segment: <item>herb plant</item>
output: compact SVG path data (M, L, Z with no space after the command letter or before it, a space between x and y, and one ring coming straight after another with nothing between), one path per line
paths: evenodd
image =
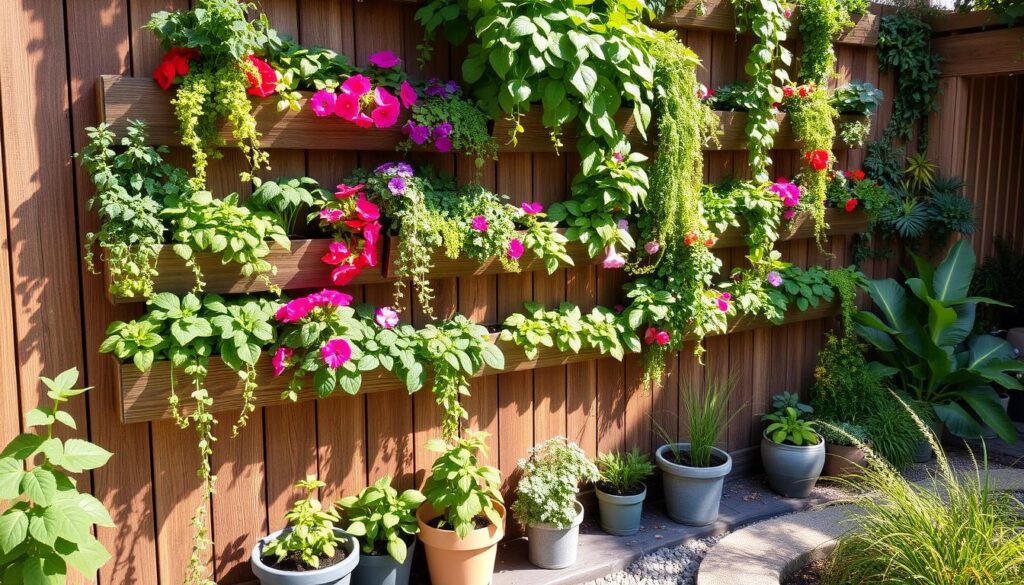
M42 433L25 432L14 437L0 453L0 505L4 510L0 515L0 572L4 583L64 583L70 568L94 582L98 570L110 560L110 554L93 535L93 526L113 527L114 523L104 505L90 494L78 492L76 480L71 476L103 467L113 454L98 446L79 438L61 439L54 434L57 423L76 429L76 421L60 406L90 389L74 388L78 380L78 370L73 368L63 372L53 379L41 377L53 406L39 406L25 414L26 428L43 428Z
M602 307L595 307L589 314L583 315L578 306L570 303L562 303L557 310L546 310L539 303L525 303L526 313L515 313L506 318L500 337L504 340L511 340L522 349L529 359L534 359L541 347L556 347L558 351L579 353L583 349L596 349L621 361L626 351L639 352L641 346L634 330L612 311Z
M517 488L517 499L512 506L512 511L522 525L550 524L559 527L569 527L577 515L577 497L580 482L596 481L599 477L598 469L586 456L581 448L564 437L554 437L530 449L528 460L519 460L518 468L523 472Z
M330 509L324 509L319 500L314 497L317 490L326 486L324 482L317 480L315 476L309 476L305 479L296 483L296 488L306 491L306 497L296 501L285 516L288 526L282 534L262 548L262 557L266 563L269 558L278 567L295 570L314 570L319 568L322 561L333 558L338 553L338 544L343 540L334 533L335 523L339 522L338 516Z
M326 199L327 194L316 181L308 177L281 179L264 181L258 177L253 177L253 193L245 200L245 207L257 214L273 214L273 223L282 228L287 236L295 234L299 228L298 221L302 213L312 207L316 201Z
M643 481L654 474L655 468L647 455L640 452L638 448L633 448L630 452L622 453L617 451L598 455L596 463L599 473L598 486L603 492L621 496L641 493L645 488Z
M404 563L408 552L407 541L420 531L414 514L424 500L424 496L417 490L406 490L400 494L391 485L391 476L385 476L363 490L358 495L342 498L336 504L342 520L346 525L345 531L361 539L363 553L369 555L389 555L398 563Z
M697 388L696 384L686 384L680 393L680 399L686 414L690 436L689 465L696 467L710 467L712 463L712 451L719 438L739 411L730 412L729 404L735 385L732 377L718 378L709 375L706 379L703 390ZM678 462L682 462L681 453L674 453ZM669 441L669 445L676 449L678 444Z
M831 103L839 115L858 115L867 116L872 114L880 104L883 98L883 92L868 82L862 82L854 81L837 88L832 92Z
M766 436L775 443L782 444L788 443L797 446L818 444L822 438L815 432L815 423L803 417L813 413L813 408L808 405L799 402L799 398L793 394L785 393L773 397L772 406L774 411L762 416L762 420L769 423L765 430Z
M423 494L432 507L443 514L436 528L455 531L460 539L466 538L472 530L476 529L476 517L486 518L492 525L499 526L503 525L503 517L494 504L503 502L499 489L501 481L500 473L496 468L478 464L478 456L486 456L485 433L471 433L451 443L436 439L427 442L426 448L441 455L433 463L431 472L424 485Z

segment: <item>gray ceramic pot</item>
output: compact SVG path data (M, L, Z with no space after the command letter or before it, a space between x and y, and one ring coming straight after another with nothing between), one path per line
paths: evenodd
M258 541L253 549L251 559L251 569L262 585L349 585L352 572L360 562L358 542L354 536L349 535L338 528L334 529L335 534L343 540L338 544L347 553L345 559L341 563L318 570L299 572L277 570L267 565L262 561L262 551L265 545L273 541L291 528L287 528L276 532Z
M732 470L732 460L728 453L718 448L713 448L713 454L725 460L723 464L713 467L703 468L680 465L668 459L670 449L670 445L662 445L655 453L657 465L663 472L663 480L667 512L674 521L693 526L704 526L714 523L718 517L724 478ZM678 443L678 448L684 452L689 452L690 443Z
M601 528L607 533L618 536L628 536L637 533L640 527L643 505L647 493L646 486L640 494L621 496L605 493L598 487L595 491L599 506Z
M761 456L770 487L784 497L804 498L809 495L821 473L825 462L825 442L819 439L817 444L800 446L775 443L763 435L761 446Z
M568 527L561 527L549 524L527 525L527 531L530 562L536 566L545 569L561 569L573 565L577 559L579 535L579 528L583 520L584 510L580 503L576 502L577 515Z
M352 575L352 585L408 585L417 540L414 538L412 542L407 545L407 554L404 563L400 564L389 555L374 556L363 554Z

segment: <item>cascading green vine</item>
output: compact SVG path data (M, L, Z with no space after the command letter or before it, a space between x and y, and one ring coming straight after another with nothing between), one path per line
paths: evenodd
M800 141L805 151L805 161L804 168L800 175L800 182L805 194L800 205L810 211L815 221L815 237L819 247L823 246L827 238L828 226L825 220L825 206L829 174L834 165L834 157L831 152L835 139L836 132L834 120L837 115L825 91L816 90L799 99L794 99L791 114L793 131Z
M833 74L836 58L832 43L836 36L845 28L852 25L849 14L843 4L837 0L801 0L798 26L803 46L800 58L800 79L806 83L810 81L824 87Z
M878 55L880 71L895 71L896 88L893 94L893 109L889 124L885 131L885 139L891 141L895 139L911 140L917 130L917 146L918 152L925 152L928 144L927 124L921 124L937 107L937 100L939 69L939 58L931 53L931 26L912 11L901 11L882 18L879 34Z
M753 32L758 41L751 50L745 68L752 81L750 92L746 97L748 116L747 129L749 161L754 180L767 183L770 179L768 168L772 162L769 152L774 144L774 137L779 128L774 105L781 102L783 98L782 90L775 82L784 85L790 81L788 72L784 69L792 63L792 53L783 46L791 22L786 17L786 4L780 0L732 0L736 13L736 32Z

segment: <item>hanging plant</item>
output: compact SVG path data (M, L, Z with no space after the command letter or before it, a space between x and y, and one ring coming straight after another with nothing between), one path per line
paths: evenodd
M885 138L889 141L896 139L911 140L917 131L917 152L924 152L927 148L928 142L927 125L921 123L933 112L937 110L937 100L939 69L939 58L931 53L931 27L912 11L904 10L882 18L879 32L878 55L879 65L882 72L891 71L895 73L896 83L893 100L893 109L889 124L885 131Z
M805 83L814 83L825 87L834 72L836 58L832 42L843 29L853 25L845 5L837 0L801 0L798 27L802 42L802 52L800 58L800 79Z
M334 267L331 277L335 286L344 286L350 283L367 267L377 267L380 251L380 235L382 228L379 207L367 199L363 184L352 185L339 184L333 196L321 191L321 200L316 203L320 208L309 215L310 222L318 221L322 231L334 234L334 241L330 244L328 253L323 256L322 261Z
M815 225L815 240L821 249L828 238L828 225L825 220L825 206L827 195L829 173L833 168L835 160L831 150L835 141L835 131L834 118L838 115L830 102L827 93L812 86L802 86L791 91L786 99L786 104L791 113L793 131L800 142L804 152L804 167L800 174L800 182L804 196L801 202L801 207L809 211L814 219Z

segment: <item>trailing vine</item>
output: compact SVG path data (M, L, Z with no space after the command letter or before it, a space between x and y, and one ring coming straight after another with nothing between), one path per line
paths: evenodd
M832 42L844 28L852 25L849 14L842 3L836 0L801 0L798 25L803 47L800 59L800 79L805 83L809 82L825 86L833 74L836 58Z
M834 157L831 152L836 133L834 119L837 115L825 91L810 88L806 93L802 90L792 98L791 116L793 130L805 150L805 161L804 168L800 175L800 183L804 191L805 196L802 201L803 207L809 210L815 220L815 237L819 247L823 246L827 238L828 226L824 217L829 173L834 165ZM803 93L805 97L796 97Z
M939 68L939 58L931 53L931 26L911 11L901 11L882 18L879 32L878 57L881 71L893 71L897 80L893 100L893 109L889 124L885 131L885 138L890 141L896 139L911 140L917 131L917 148L920 153L926 150L928 143L927 124L921 124L937 107L937 99Z
M749 162L754 179L760 182L769 182L768 168L772 162L769 152L774 144L774 137L779 128L774 105L781 102L783 98L781 87L790 81L786 68L792 63L792 53L783 46L790 24L785 3L781 0L732 0L736 13L736 30L740 33L750 31L759 39L750 52L745 68L746 72L751 79L751 88L745 99L748 112L746 131L748 139Z

